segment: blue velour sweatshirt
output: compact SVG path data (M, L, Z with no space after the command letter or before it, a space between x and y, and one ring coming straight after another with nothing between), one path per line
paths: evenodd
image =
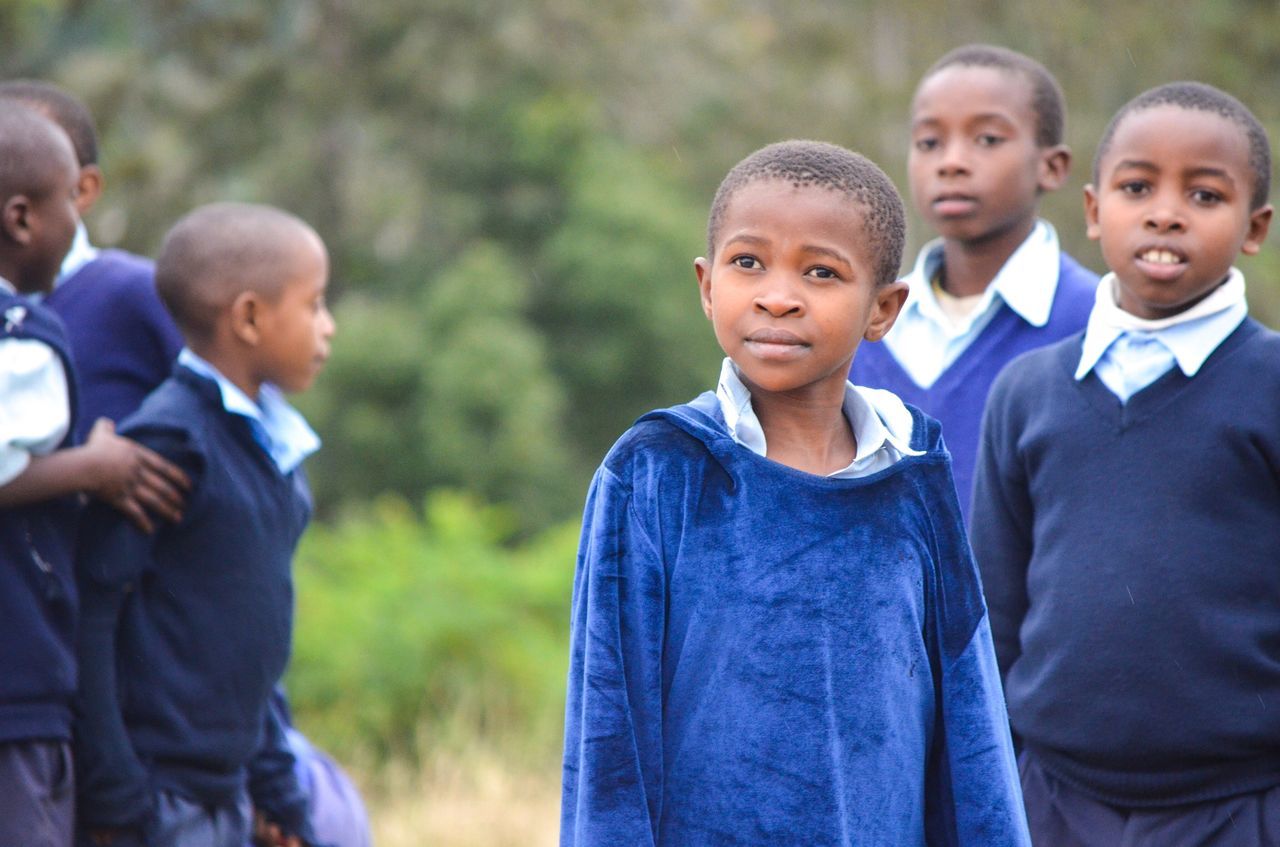
M289 657L293 606L291 565L294 548L310 517L311 500L302 469L284 475L254 439L248 419L225 411L216 383L178 365L172 374L121 427L122 433L148 446L183 468L194 481L182 520L148 537L111 510L92 508L86 516L76 561L83 609L79 647L81 680L77 719L78 816L83 827L146 826L156 790L168 790L200 803L231 804L247 786L256 804L290 831L306 834L305 808L279 712L267 706Z
M995 383L987 412L975 494L988 505L974 518L973 545L979 561L1014 730L1051 773L1091 796L1119 806L1175 806L1280 786L1280 335L1247 318L1188 379L1176 366L1123 403L1092 373L1077 382L1082 334L1029 354L1011 365Z
M1033 326L1004 303L978 336L928 389L915 384L884 343L860 345L848 378L855 384L887 389L941 421L953 462L953 471L963 514L971 521L969 510L983 408L995 377L1011 360L1028 351L1058 341L1083 329L1094 303L1098 276L1076 262L1065 251L1060 254L1059 275L1048 322L1042 327Z
M937 423L915 410L912 446L926 452L864 479L831 479L806 474L759 456L731 440L713 394L707 392L691 403L646 415L610 450L588 494L574 589L563 780L562 845L1016 845L1029 843L988 624Z
M150 260L119 250L104 250L56 287L43 302L64 321L77 364L82 390L80 409L74 424L78 439L83 440L97 418L104 416L118 423L140 406L144 398L168 376L183 340L154 287L154 265Z
M68 739L71 733L72 703L76 685L74 643L76 600L72 561L72 546L79 509L77 497L62 497L36 504L0 509L0 742L36 739ZM69 348L61 322L52 312L17 295L0 290L0 338L30 339L50 346L59 356L66 374L73 419L76 407L76 381ZM70 431L59 448L75 443Z

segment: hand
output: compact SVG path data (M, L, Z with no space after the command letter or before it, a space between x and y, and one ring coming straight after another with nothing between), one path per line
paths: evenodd
M112 421L101 417L94 425L82 449L92 456L95 482L88 489L91 494L121 511L144 532L154 532L153 514L174 522L181 520L185 496L191 483L183 471L153 451L129 439L116 435Z
M111 827L91 828L86 832L88 843L96 847L109 847L116 844L131 843L137 843L133 840L138 836L137 830L131 828Z
M254 830L253 835L254 843L260 847L307 847L301 838L295 835L285 835L277 824L269 822L263 813L256 811L254 815Z

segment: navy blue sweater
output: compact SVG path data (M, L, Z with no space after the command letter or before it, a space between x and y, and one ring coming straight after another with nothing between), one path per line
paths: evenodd
M289 656L292 618L291 558L310 513L310 498L301 470L283 476L252 436L247 419L224 411L216 384L181 366L173 374L122 427L123 433L157 450L191 475L193 486L182 521L148 537L110 510L93 508L86 517L77 565L83 603L80 643L81 677L77 737L79 816L85 826L127 826L146 822L155 790L166 789L202 803L233 802L254 765L254 801L293 831L300 831L305 803L295 780L283 730L267 703Z
M955 480L963 512L968 516L983 408L993 381L1002 369L1021 353L1056 342L1084 328L1093 305L1098 277L1062 251L1057 286L1048 322L1043 328L1031 325L1005 304L964 351L927 390L915 383L884 344L861 344L851 368L850 378L855 384L887 389L942 422L948 449L952 455Z
M976 568L969 552L937 423L916 411L912 446L928 452L863 479L831 479L805 474L757 455L731 440L713 393L691 403L645 416L619 440L598 470L588 497L574 589L563 780L562 845L868 844L1013 845L1028 843L1017 777Z
M0 743L28 739L70 739L71 707L76 685L74 647L76 601L71 551L78 510L77 497L67 497L26 506L0 509ZM67 378L73 416L76 405L76 382L69 349L61 323L52 312L19 297L0 290L0 338L28 339L47 344L60 356ZM70 446L75 440L70 432L60 447Z
M62 282L43 302L63 319L77 364L81 388L80 408L76 421L76 436L82 441L98 417L106 417L118 423L138 408L145 397L169 375L183 340L160 300L154 286L154 265L150 260L119 250L105 250Z
M1123 404L1092 374L1079 383L1073 376L1081 351L1081 335L1021 358L996 381L987 413L975 497L973 544L980 564L1014 729L1050 772L1105 801L1128 806L1174 805L1280 785L1280 336L1247 319L1189 380L1176 367Z

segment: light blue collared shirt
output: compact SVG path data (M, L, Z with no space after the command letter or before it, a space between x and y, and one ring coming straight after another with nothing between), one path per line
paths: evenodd
M300 413L286 401L282 392L274 385L266 384L262 386L256 403L208 362L184 346L178 356L178 363L215 382L219 388L224 408L227 412L249 418L255 438L272 459L282 474L288 474L322 445L319 438Z
M85 225L82 220L77 222L76 232L72 244L63 260L59 273L54 285L55 288L71 277L85 265L98 257L100 251L90 242Z
M1091 370L1123 403L1177 365L1186 377L1193 377L1212 353L1240 324L1248 315L1244 276L1238 269L1232 268L1227 281L1190 309L1168 318L1153 320L1142 319L1120 309L1116 297L1116 280L1113 272L1100 281L1082 345L1082 354L1074 378L1082 381Z
M1056 230L1047 221L1038 220L1031 233L1004 264L967 317L957 324L944 313L933 290L932 283L943 261L943 241L937 238L921 249L912 272L905 278L909 285L908 297L895 325L882 341L915 383L928 389L980 334L1004 303L1031 325L1042 328L1048 321L1056 291L1060 266L1060 247Z
M856 455L848 467L827 475L831 478L857 478L871 475L891 466L905 456L922 455L922 451L911 449L910 444L914 423L911 413L897 396L886 390L866 388L846 382L843 412L850 424L856 443ZM729 432L735 441L760 456L768 456L765 435L753 409L750 392L743 383L732 360L726 357L723 363L716 393Z

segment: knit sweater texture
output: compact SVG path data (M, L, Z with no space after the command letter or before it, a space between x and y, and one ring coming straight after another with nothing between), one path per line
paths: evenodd
M855 844L1026 845L1021 800L985 612L937 423L915 410L912 446L925 452L863 479L832 479L805 474L757 455L731 440L714 394L706 393L691 403L646 415L617 442L596 474L587 501L574 589L562 804L562 845Z
M1048 322L1040 328L1029 323L1004 303L975 339L928 389L915 383L884 344L861 344L851 368L850 379L855 384L887 389L941 421L948 450L952 454L953 471L962 511L968 519L983 408L992 384L1002 368L1022 353L1057 341L1084 328L1093 305L1098 276L1077 263L1065 251L1060 254L1059 275Z
M1103 801L1129 806L1173 806L1280 785L1280 399L1280 335L1247 318L1189 379L1176 367L1122 404L1093 374L1076 381L1082 334L1019 359L995 382L987 413L975 498L986 505L974 513L973 535L1014 730L1052 774Z

